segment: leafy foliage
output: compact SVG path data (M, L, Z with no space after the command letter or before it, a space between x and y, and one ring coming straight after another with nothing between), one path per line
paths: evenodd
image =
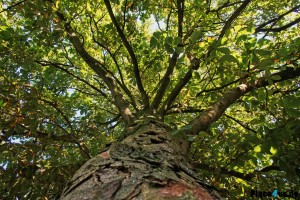
M143 1L119 0L110 1L25 0L21 1L3 0L0 9L0 140L0 193L2 198L37 199L58 198L64 184L87 159L98 154L107 144L116 141L133 118L138 118L143 115L159 115L171 127L185 131L192 130L191 121L213 109L213 104L223 98L231 99L225 95L241 84L245 84L251 88L227 105L214 121L207 123L207 128L186 136L192 143L190 155L203 178L221 190L225 196L232 198L249 196L251 188L266 191L272 188L284 191L299 190L300 168L300 123L299 60L300 56L299 17L300 2L296 0L236 1L210 0L206 1L178 0ZM283 75L285 71L293 73ZM264 79L264 84L258 85Z

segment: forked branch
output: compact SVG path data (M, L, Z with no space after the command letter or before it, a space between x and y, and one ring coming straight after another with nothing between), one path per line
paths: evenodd
M158 89L155 97L152 104L151 103L151 108L155 110L158 108L165 93L169 85L170 81L170 77L173 73L174 69L176 65L179 54L175 52L172 56L169 61L169 65L166 72L163 77L161 81L159 89ZM184 7L184 0L177 0L177 8L178 28L178 37L182 38L183 31L183 27Z
M193 71L199 69L200 65L200 59L198 58L192 58L191 65L189 70L185 75L177 84L163 104L160 109L159 112L163 114L164 113L170 108L172 104L176 99L178 95L190 80L192 76ZM252 0L245 0L240 7L237 8L234 12L229 18L222 29L219 36L217 40L210 45L207 49L207 53L202 55L203 60L204 59L210 56L210 54L217 42L220 41L225 34L227 30L228 30L235 19L240 16L243 11L251 1Z
M198 68L199 68L200 61L197 59L195 59L193 63L191 68L185 75L177 84L168 96L166 100L164 102L159 111L160 114L165 114L165 113L171 106L176 99L178 95L188 82L192 77L193 69Z
M138 62L135 54L133 50L126 37L113 13L111 5L109 0L104 0L104 1L110 17L121 39L130 56L134 69L135 79L136 77L136 83L140 93L141 93L143 104L144 102L145 108L147 108L149 107L149 98L143 86L140 74Z
M114 102L125 122L128 124L132 122L133 118L132 114L129 108L129 105L125 99L124 99L122 94L120 90L116 85L114 81L105 70L104 68L105 68L104 64L99 61L93 57L87 52L76 33L71 26L70 22L67 22L67 20L63 14L57 11L56 13L57 15L64 24L64 28L67 34L69 39L77 52L81 57L96 73L106 84L108 87L112 95L115 102Z

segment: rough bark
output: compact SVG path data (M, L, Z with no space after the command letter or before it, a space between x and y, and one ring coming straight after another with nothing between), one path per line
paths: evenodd
M140 120L129 127L124 133L126 136L122 141L112 144L109 148L87 162L80 168L64 190L61 199L65 200L74 199L115 199L119 200L124 199L141 199L145 200L162 199L222 199L213 188L202 181L197 175L188 161L187 154L188 148L187 144L179 139L172 136L172 130L167 126L160 122L147 119L149 120Z

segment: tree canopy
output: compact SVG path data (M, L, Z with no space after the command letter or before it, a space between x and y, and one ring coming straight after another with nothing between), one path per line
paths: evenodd
M43 199L58 198L65 183L86 160L100 153L105 146L121 138L123 129L145 115L159 119L174 129L174 134L185 133L183 139L191 142L189 154L201 177L220 190L223 196L234 197L245 197L253 189L264 191L275 189L283 191L299 191L300 169L300 78L300 37L299 32L300 0L241 0L161 0L157 1L109 0L98 1L88 0L2 0L0 8L0 121L0 194L3 199Z

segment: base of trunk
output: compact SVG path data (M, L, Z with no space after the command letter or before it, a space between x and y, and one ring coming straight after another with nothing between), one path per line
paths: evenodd
M93 158L83 165L66 187L60 199L82 199L80 200L89 199L141 199L145 200L162 199L221 199L219 195L209 186L199 179L186 159L186 145L170 135L170 129L159 122L151 121L139 123L128 128L127 132L128 136L122 142L112 144L108 150Z

